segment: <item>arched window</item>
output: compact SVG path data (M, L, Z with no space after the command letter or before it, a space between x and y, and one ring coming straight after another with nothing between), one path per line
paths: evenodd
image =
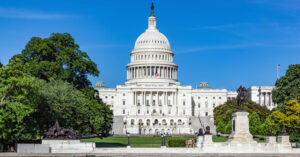
M158 125L158 120L156 118L154 121L154 125Z
M174 120L172 118L170 121L170 125L174 125Z
M134 123L134 119L131 119L131 124L133 127Z
M162 121L162 125L167 125L166 120L164 118Z
M147 126L150 126L150 119L147 119Z
M182 125L182 122L180 118L178 121L178 125Z
M139 126L143 126L143 122L142 119L139 119L139 123L138 121Z

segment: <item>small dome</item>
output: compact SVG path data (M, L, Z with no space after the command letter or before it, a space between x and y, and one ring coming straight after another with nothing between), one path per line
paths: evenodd
M168 40L165 35L164 35L157 30L158 29L152 30L147 29L146 32L145 32L139 36L135 43L135 49L146 48L157 48L170 49L170 45Z

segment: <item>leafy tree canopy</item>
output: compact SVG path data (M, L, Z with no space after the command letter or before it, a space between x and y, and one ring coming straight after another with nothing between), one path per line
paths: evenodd
M283 76L276 81L275 86L276 87L272 92L272 94L273 102L278 104L279 106L278 110L283 111L281 110L285 108L282 105L286 104L289 100L296 99L299 103L300 99L300 64L293 64L295 65L290 65L287 71L286 72L285 76Z
M23 62L30 63L29 72L34 76L47 81L51 79L60 79L68 82L73 84L76 88L80 89L88 87L92 83L87 79L87 75L98 76L99 72L96 65L89 57L86 52L80 50L78 45L70 34L66 33L53 33L49 38L45 38L35 37L31 38L27 44L22 52L23 58Z
M220 121L223 121L224 124L228 124L229 120L230 122L232 118L232 114L238 110L238 106L236 100L228 100L225 104L217 106L214 110L214 118L216 126ZM254 112L255 112L259 115L261 123L262 122L264 122L267 117L270 113L270 111L265 107L259 105L252 101L248 100L247 99L243 106L242 104L242 109L246 111L250 114Z
M0 143L3 144L6 150L15 145L17 141L24 140L34 139L39 131L35 125L36 121L32 115L36 110L39 101L39 97L37 97L39 90L43 85L44 81L38 79L32 76L25 72L24 67L25 69L28 64L22 65L17 58L11 62L7 65L0 68L0 131Z

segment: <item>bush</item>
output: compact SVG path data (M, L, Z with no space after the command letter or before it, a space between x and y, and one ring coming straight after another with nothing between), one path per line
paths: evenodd
M168 146L171 147L185 147L185 140L169 140L168 142Z

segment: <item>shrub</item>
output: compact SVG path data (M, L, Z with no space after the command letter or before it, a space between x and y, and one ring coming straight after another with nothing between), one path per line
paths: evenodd
M169 140L168 142L168 146L171 147L185 147L185 140Z

